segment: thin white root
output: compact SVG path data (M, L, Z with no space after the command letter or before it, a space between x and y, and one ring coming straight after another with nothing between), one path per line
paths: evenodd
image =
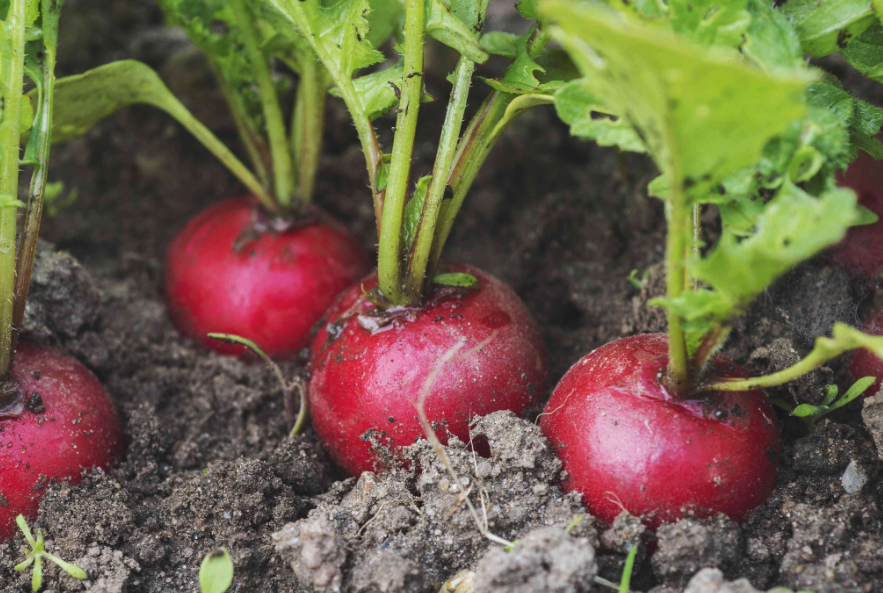
M419 397L414 404L425 436L432 446L434 451L445 467L454 483L462 487L460 479L449 460L444 448L432 427L425 413L425 401L431 389L443 367L454 358L463 347L464 343L459 343L447 350L430 373L425 382ZM478 530L482 536L495 543L506 546L515 545L506 540L489 532L484 497L481 495L484 519L480 517L467 493L463 500L469 510ZM494 331L491 335L479 344L465 353L464 357L469 355L482 348L496 337L498 331Z

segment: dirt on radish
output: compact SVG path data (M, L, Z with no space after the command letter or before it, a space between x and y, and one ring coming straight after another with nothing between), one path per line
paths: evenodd
M64 348L98 375L119 407L128 449L123 462L108 474L94 473L77 485L47 484L38 521L53 552L87 570L90 580L80 583L47 567L47 590L152 593L194 592L200 559L218 545L229 548L235 563L234 591L291 593L338 585L346 592L437 591L440 583L465 569L476 571L474 581L490 592L599 590L593 575L618 582L629 546L642 543L632 583L634 590L682 591L701 568L717 568L723 575L706 572L688 589L693 593L719 592L722 579L746 578L760 591L779 585L822 593L875 592L883 581L883 425L879 395L836 411L809 435L801 423L781 415L784 451L777 488L740 526L722 518L688 519L652 534L626 515L607 528L593 523L576 499L559 491L560 465L535 424L498 413L478 426L491 445L491 459L474 458L461 443L447 448L463 484L452 483L427 445L418 443L409 451L424 469L343 480L311 432L288 438L280 387L269 368L200 351L176 333L161 298L165 247L187 219L210 204L240 192L237 182L191 137L161 114L138 107L112 117L86 136L53 149L53 176L80 191L77 202L43 224L48 241L38 255L25 329L32 337ZM664 227L661 204L645 195L654 168L641 156L622 156L572 138L551 111L534 110L512 127L481 173L450 242L449 259L468 262L506 281L534 311L549 349L553 383L585 353L622 335L664 330L664 314L644 307L645 300L660 293ZM166 28L152 1L68 0L62 30L60 74L78 72L119 57L136 57L157 68L201 119L232 145L236 134L201 58L179 32ZM842 274L822 256L785 276L739 321L724 353L756 374L774 371L804 355L813 338L837 320L859 326L883 299L883 291L871 281ZM365 190L364 162L346 113L333 100L329 105L325 154L318 177L317 203L356 231L366 249L372 247L375 220ZM827 383L848 384L848 356L777 392L800 403L818 403ZM485 493L490 532L526 544L514 556L481 536L459 495L468 487ZM12 571L24 539L0 544L0 593L24 591L29 577ZM436 47L426 85L441 88L451 57ZM415 168L432 166L433 146L417 144ZM287 376L305 375L304 358L282 365ZM868 84L864 98L880 105L883 94ZM305 532L322 555L304 555ZM378 133L387 134L394 119L378 119Z

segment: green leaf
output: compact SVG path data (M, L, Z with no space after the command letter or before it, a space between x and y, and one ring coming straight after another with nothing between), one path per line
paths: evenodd
M825 248L840 241L847 230L858 218L855 207L856 197L851 190L831 189L819 198L813 198L795 186L789 184L769 203L757 223L757 231L751 236L740 240L732 234L725 233L706 258L689 262L688 267L693 277L711 286L737 307L743 306L770 285L774 279L798 263L813 256Z
M879 220L879 216L862 204L857 204L856 208L857 210L857 219L853 226L862 226L874 224Z
M578 70L564 51L553 49L548 49L534 59L527 44L531 34L527 33L519 38L515 49L516 53L514 60L501 78L495 79L481 78L496 91L513 94L553 93L562 87L569 81L579 77Z
M561 120L570 125L570 131L572 135L597 142L601 146L616 146L622 150L637 152L646 152L646 148L635 130L623 119L609 113L587 87L584 80L576 80L567 84L554 94L555 108Z
M883 26L878 20L870 26L859 36L849 41L846 47L841 50L841 54L862 74L879 82L883 82Z
M366 16L370 11L369 0L342 0L330 5L324 5L318 0L297 1L297 13L290 13L286 8L293 8L284 0L266 0L262 3L263 15L281 32L287 35L301 35L313 48L321 51L329 60L322 60L326 67L333 66L341 78L350 78L356 71L380 62L385 58L374 47L369 39L369 22Z
M862 34L876 19L872 4L869 0L792 0L783 7L783 12L794 20L805 53L818 57L825 56L845 48L851 39Z
M364 111L372 121L383 115L399 103L403 79L403 68L401 64L394 67L385 69L354 79L353 83L359 100ZM341 96L338 90L332 88L331 95Z
M451 12L449 8L440 0L427 0L425 4L426 16L426 34L431 37L457 51L462 55L477 63L483 63L489 58L488 53L484 50L476 39L472 30Z
M170 23L184 29L190 39L208 56L220 78L232 111L247 125L253 134L262 133L265 124L253 65L251 64L232 10L226 0L158 0Z
M200 593L223 593L227 591L232 583L234 570L234 565L229 553L226 548L219 548L207 555L201 563L199 574Z
M84 580L88 578L87 573L82 569L61 559L54 555L46 552L42 554L70 576L79 580Z
M629 593L632 574L636 556L639 545L633 545L629 551L626 559L617 593Z
M38 554L35 558L32 579L32 591L37 592L41 588L42 584L43 571L42 566L42 556Z
M809 417L814 415L819 412L819 407L809 404L800 404L792 411L792 415L800 418Z
M864 393L878 379L872 375L868 377L864 377L855 382L843 396L836 402L830 406L829 411L833 411L850 403Z
M826 395L821 404L821 407L825 407L831 404L836 398L839 392L838 386L834 385L827 385L827 390Z
M367 38L373 47L378 48L389 39L393 32L397 30L404 16L404 9L402 3L398 0L369 0L370 10L367 16L368 26L368 33Z
M515 5L516 8L523 17L527 19L533 19L535 20L540 18L537 8L539 0L518 0Z
M843 168L855 158L855 148L861 148L876 158L883 158L883 145L876 137L883 123L883 110L853 97L839 86L839 82L830 77L824 81L812 84L807 91L809 105L825 109L837 115L840 121L836 125L827 124L819 118L814 118L821 129L817 137L817 145L836 168ZM839 140L836 144L832 144L839 131L835 127L846 129L849 141ZM826 143L830 148L823 148L821 143ZM834 157L836 151L840 153L839 159Z
M473 275L466 273L444 273L434 276L433 283L439 285L466 288L476 288L478 285L478 279Z
M751 20L751 15L746 9L747 0L731 0L722 2L721 0L670 0L669 5L669 18L673 30L683 38L699 44L737 48L741 45Z
M714 328L734 315L737 310L737 305L727 294L706 289L685 292L676 299L669 299L665 297L658 297L650 300L647 305L662 307L681 318L689 355L693 353L698 349L703 337Z
M742 53L767 72L772 72L780 68L797 68L802 66L804 59L799 36L793 25L783 13L775 9L769 0L748 0L747 9L751 16L751 21L746 32L745 40L741 47Z
M756 162L766 141L805 113L801 91L812 78L807 72L793 72L773 77L733 57L730 52L713 48L698 48L675 37L669 32L641 23L614 17L600 10L557 1L545 4L545 11L555 19L558 28L552 33L569 51L584 75L587 88L611 110L621 114L641 137L662 173L679 179L692 197L705 195L728 175Z
M480 45L488 54L503 56L514 60L518 54L521 37L511 33L500 31L491 31L482 35L480 39Z
M416 236L422 214L426 196L432 178L430 174L420 178L415 185L414 193L406 205L404 210L402 235L404 244L406 250L410 250Z

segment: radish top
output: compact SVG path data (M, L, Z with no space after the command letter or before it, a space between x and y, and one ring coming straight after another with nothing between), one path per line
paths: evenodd
M53 125L54 72L58 39L58 26L63 0L0 0L0 234L0 378L5 378L10 370L27 299L48 176L50 138ZM26 205L18 199L19 171L21 166L31 166L31 181ZM28 206L21 234L16 240L18 209ZM29 97L23 94L27 77L35 87ZM25 149L22 154L21 142L25 140Z
M667 309L670 347L669 384L678 393L695 388L738 389L779 384L815 368L845 350L863 346L883 355L883 341L841 324L833 327L833 338L819 338L815 350L797 366L772 376L724 382L706 376L707 366L728 336L732 319L784 272L842 239L848 227L874 221L875 217L857 205L853 191L836 187L834 174L854 160L858 149L883 158L883 145L875 137L883 121L883 111L851 96L836 79L807 64L805 54L821 56L838 51L870 77L876 77L874 59L883 62L883 29L870 3L823 2L792 0L779 9L767 0L690 0L609 2L605 5L552 0L541 5L541 12L554 22L552 34L574 58L582 77L555 93L555 107L576 135L625 150L648 153L662 174L650 184L650 192L664 201L668 227L667 252L667 295L651 303ZM722 233L715 246L701 243L699 208L714 203L721 214Z

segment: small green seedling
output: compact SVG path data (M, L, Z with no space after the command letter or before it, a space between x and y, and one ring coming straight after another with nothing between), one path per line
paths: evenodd
M308 417L308 400L303 382L297 379L293 381L286 380L281 369L263 350L260 346L253 341L237 335L220 333L209 333L207 337L230 344L239 345L246 347L263 360L270 366L281 385L283 390L283 397L286 417L294 423L290 434L294 436L300 433L304 426ZM296 390L299 394L300 406L296 418L294 412L294 394Z
M618 591L620 593L629 593L632 574L636 555L638 548L637 544L630 549L630 550L626 559Z
M200 567L199 577L200 593L223 593L227 591L232 583L234 570L233 562L231 556L226 548L221 547L211 552L204 558Z
M839 388L835 385L828 385L826 397L819 405L801 404L792 409L786 403L779 401L775 402L778 406L790 411L792 415L803 420L809 427L813 426L827 414L848 404L863 394L875 382L875 377L864 377L853 384L843 396L838 399Z
M600 576L596 576L592 579L595 583L612 590L616 590L619 593L629 593L630 589L631 578L638 549L637 544L629 550L619 585Z
M26 556L24 561L14 567L15 571L21 572L33 565L32 589L35 593L41 587L43 574L42 561L44 557L54 563L73 578L83 580L87 578L86 572L74 565L64 561L50 553L44 550L44 541L42 531L38 529L36 541L34 538L23 515L17 515L16 522L32 549L28 552L27 548L22 548Z

